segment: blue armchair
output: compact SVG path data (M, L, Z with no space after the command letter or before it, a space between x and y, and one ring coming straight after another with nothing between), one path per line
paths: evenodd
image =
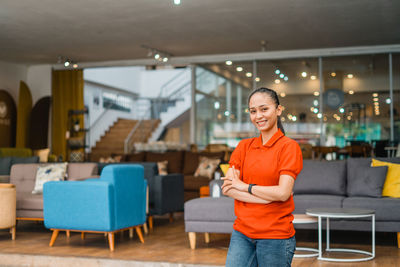
M49 246L53 246L60 230L82 232L82 238L85 232L104 233L108 234L110 251L114 251L114 234L119 231L130 230L131 237L135 228L141 242L144 242L140 227L146 220L146 189L147 185L144 176L144 170L142 166L138 165L120 165L112 165L105 167L99 179L90 179L83 181L72 181L50 182L45 183L43 191L44 211L44 220L45 226L53 231Z

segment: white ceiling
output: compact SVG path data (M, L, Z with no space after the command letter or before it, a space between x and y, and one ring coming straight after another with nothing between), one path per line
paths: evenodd
M58 55L65 56L79 62L88 62L147 58L147 51L142 45L153 47L170 53L175 56L252 52L261 50L260 40L266 40L268 51L279 50L395 44L400 44L400 1L396 0L334 0L284 0L182 0L181 6L173 6L173 0L40 0L32 1L0 0L0 60L12 62L33 64L48 63L56 63Z

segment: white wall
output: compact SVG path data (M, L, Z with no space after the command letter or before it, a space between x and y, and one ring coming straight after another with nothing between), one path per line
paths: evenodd
M111 67L109 68L89 68L84 70L84 78L85 80L103 84L109 86L118 88L132 92L136 93L140 93L140 79L141 71L144 70L144 67Z
M51 81L52 69L51 65L34 65L28 67L27 74L27 84L31 91L33 103L33 106L40 98L47 96L51 96Z
M143 97L158 97L160 92L161 87L180 73L185 71L185 69L161 69L157 70L143 70L141 74L141 84L140 86L141 90L140 95ZM189 71L186 77L181 77L177 80L183 80L186 78L186 80L190 81L190 73Z
M14 100L17 105L17 101L18 103L19 85L21 80L26 82L27 78L27 69L28 69L26 65L20 64L9 63L0 61L0 89L6 90L6 91L10 93Z

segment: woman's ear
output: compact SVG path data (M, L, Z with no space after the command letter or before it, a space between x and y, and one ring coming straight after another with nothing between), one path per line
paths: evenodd
M277 110L277 116L281 116L281 115L283 111L283 107L280 105L278 105Z

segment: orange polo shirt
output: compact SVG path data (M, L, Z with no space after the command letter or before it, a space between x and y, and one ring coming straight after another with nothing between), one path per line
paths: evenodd
M255 184L263 186L271 186L279 184L280 175L289 175L295 179L302 169L303 163L301 150L298 144L293 140L285 136L279 129L264 146L261 136L240 141L233 153L230 159L230 165L240 170L240 179L249 184ZM257 239L286 239L294 236L295 232L292 222L294 206L293 195L285 202L278 201L267 204L253 204L235 200L235 212L237 219L235 220L233 228L250 238Z

